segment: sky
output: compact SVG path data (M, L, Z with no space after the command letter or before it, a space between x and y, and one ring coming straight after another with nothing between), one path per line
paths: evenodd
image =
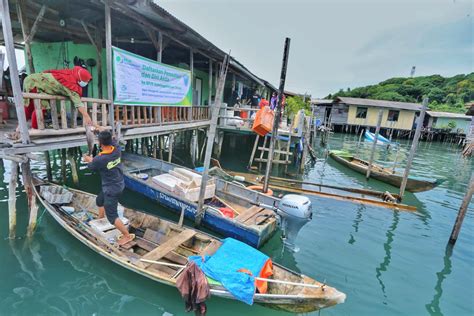
M436 74L447 76L474 71L473 57L474 51L473 0L467 0L311 0L160 0L155 2L202 35L224 51L232 51L232 55L258 76L267 80L277 86L279 82L285 36L291 38L287 77L285 89L299 93L308 93L317 98L345 89L376 83L392 77L409 76L412 66L416 66L416 76Z

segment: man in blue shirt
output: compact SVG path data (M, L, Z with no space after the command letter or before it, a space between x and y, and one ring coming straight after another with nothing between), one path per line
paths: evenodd
M99 172L102 184L102 188L96 199L96 203L99 209L99 218L107 217L108 221L116 227L122 234L118 241L118 245L123 245L131 241L135 238L135 234L130 234L118 215L117 207L119 198L124 190L124 183L123 172L121 162L121 151L120 147L116 141L112 139L112 135L109 131L101 130L98 136L101 151L98 156L93 157L86 155L83 158L87 164L89 169Z

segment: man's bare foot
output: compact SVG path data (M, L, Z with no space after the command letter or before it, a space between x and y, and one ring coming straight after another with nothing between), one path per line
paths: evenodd
M127 235L122 235L120 238L119 236L118 243L121 247L122 246L135 239L135 234L129 234Z

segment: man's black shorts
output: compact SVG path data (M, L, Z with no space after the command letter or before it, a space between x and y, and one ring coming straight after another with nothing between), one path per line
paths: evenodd
M102 190L97 196L96 201L96 205L99 207L104 207L105 209L105 213L108 220L112 225L118 217L118 210L117 212L119 198L122 192L120 192L117 194L111 194L107 193L106 195Z

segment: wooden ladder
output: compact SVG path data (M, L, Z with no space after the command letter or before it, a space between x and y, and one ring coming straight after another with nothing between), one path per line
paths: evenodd
M252 152L249 162L249 167L250 169L255 161L261 163L266 163L268 158L270 147L270 141L271 143L270 137L263 136L263 145L259 146L260 139L261 135L257 135L255 141ZM276 147L274 150L274 154L279 154L283 155L284 160L276 159L272 158L272 163L277 164L282 164L287 165L291 164L291 157L293 154L291 151L291 133L286 145L282 151L280 144L280 140L276 142ZM256 154L260 157L255 158ZM260 152L257 154L257 150ZM265 153L267 154L265 158Z

